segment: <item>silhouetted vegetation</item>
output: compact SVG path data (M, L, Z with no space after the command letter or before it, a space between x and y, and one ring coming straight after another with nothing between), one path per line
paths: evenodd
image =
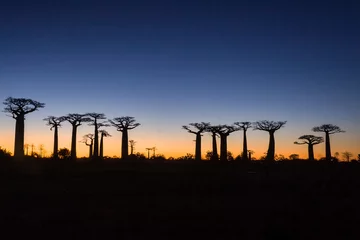
M335 125L329 124L323 124L323 125L316 127L313 128L313 131L316 132L324 132L325 134L326 158L327 161L331 161L331 156L332 158L331 152L330 139L330 135L333 134L346 132L339 127Z
M247 144L247 134L246 134L248 129L252 127L252 126L251 122L235 122L234 125L239 127L243 132L243 145L242 160L247 161L248 159L248 154L247 156L248 151Z
M240 130L241 129L234 127L236 126L224 125L219 125L218 128L217 132L220 136L220 160L221 162L225 162L228 161L228 157L227 142L227 137L233 132Z
M275 137L274 135L276 131L283 127L286 123L286 121L276 121L278 122L273 121L263 120L264 121L259 121L254 123L254 130L259 130L268 132L269 134L270 139L269 140L269 145L266 158L267 161L274 161L275 159Z
M323 137L319 137L312 135L304 135L297 138L300 140L304 140L300 142L294 142L294 144L303 145L303 144L307 144L308 146L308 160L314 160L314 153L313 146L321 143L325 141L324 140Z
M16 120L15 134L14 155L15 159L22 160L24 156L24 139L25 119L25 115L26 115L39 109L40 108L44 108L45 104L31 99L21 98L15 98L9 97L2 103L5 105L4 112L10 113L12 118Z
M98 159L99 155L99 138L98 140L99 134L99 128L100 126L104 126L107 124L99 122L99 120L101 120L106 119L105 114L101 113L87 113L86 116L90 117L91 121L89 125L94 126L94 135L93 133L94 139L94 146L93 153L92 157L96 160Z
M195 160L201 160L201 134L207 130L210 125L210 123L200 122L202 123L190 123L189 125L197 130L191 130L189 126L182 126L182 128L188 131L188 132L196 135L196 141L195 139L196 144L195 151Z
M66 117L58 117L50 116L42 120L46 121L48 126L51 126L50 130L54 129L54 142L53 151L53 155L52 155L54 159L57 159L58 157L58 127L60 127L62 122L66 120Z

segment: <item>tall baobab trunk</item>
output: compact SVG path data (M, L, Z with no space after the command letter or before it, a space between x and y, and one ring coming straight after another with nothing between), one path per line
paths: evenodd
M71 158L72 160L76 160L77 156L76 155L76 146L77 130L77 125L72 125L72 135L71 150Z
M331 161L331 154L330 141L330 137L329 132L325 132L326 136L325 138L326 150L326 159L327 161Z
M101 133L100 146L100 158L103 158L103 141L104 135L105 134Z
M314 157L313 144L309 143L308 146L308 156L309 156L308 160L314 160Z
M201 133L197 133L196 136L196 143L195 156L195 160L200 161L201 159Z
M248 160L248 154L247 156L248 152L247 145L247 140L246 131L244 128L243 139L243 150L242 159L244 160Z
M54 143L53 154L53 158L56 159L58 158L58 127L56 124L54 127Z
M275 159L275 140L274 133L273 131L269 131L269 133L270 137L268 150L266 160L269 161L274 161Z
M216 133L213 133L212 136L212 158L211 160L217 161L218 159L217 144L216 137Z
M221 140L220 149L220 160L224 162L228 161L227 160L227 136L223 135L221 135L220 140Z
M94 148L93 157L96 158L99 156L99 147L98 134L98 130L97 121L95 118L94 125L95 123L94 139Z
M92 142L89 146L89 158L92 158L93 156L93 144Z
M128 156L128 133L127 129L124 129L122 132L122 159L126 159Z
M14 155L15 159L20 160L24 157L24 126L25 116L24 114L20 114L16 117L15 136L15 140Z

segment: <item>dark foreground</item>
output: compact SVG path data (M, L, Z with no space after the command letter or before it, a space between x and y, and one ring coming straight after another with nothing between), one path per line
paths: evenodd
M229 164L225 165L206 163L199 164L174 162L166 163L113 163L101 164L79 163L24 163L20 166L1 163L0 178L1 193L0 198L0 227L2 239L15 239L22 238L37 239L45 237L49 239L106 239L110 238L127 239L316 239L360 239L360 164L356 163L335 164L295 162L280 163L267 167L259 163L247 165L239 164Z

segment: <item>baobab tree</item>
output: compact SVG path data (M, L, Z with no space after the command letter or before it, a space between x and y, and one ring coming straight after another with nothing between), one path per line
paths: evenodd
M353 155L351 152L346 151L342 153L343 158L348 162L350 162L350 160Z
M99 154L99 138L98 140L99 133L98 135L99 127L99 120L101 120L106 119L105 114L101 113L86 113L85 115L91 118L91 123L88 125L94 126L94 147L93 158L98 158Z
M76 160L76 144L77 132L77 128L85 122L89 122L92 120L83 114L71 113L73 114L68 114L65 118L72 126L72 131L71 150L71 158L72 160Z
M248 150L248 160L251 161L252 160L252 156L255 152L252 150Z
M326 159L327 161L331 161L331 154L330 139L330 135L333 134L337 133L341 133L346 132L339 127L335 125L329 124L323 124L323 125L315 127L312 130L315 132L324 132L325 134L325 145Z
M254 126L254 130L258 130L265 131L269 133L269 144L267 154L265 159L268 161L275 161L275 139L274 135L276 131L283 127L286 123L288 121L275 121L261 120L263 121L258 121L253 124Z
M217 132L220 136L220 161L225 162L229 159L227 159L228 154L227 147L227 137L233 132L240 130L240 129L234 126L226 125L219 125L218 128Z
M221 126L208 126L206 130L206 132L208 132L212 134L212 152L210 156L210 160L214 161L218 161L219 159L217 148L217 142L216 137L219 137L218 132L221 128Z
M104 137L111 137L111 135L105 130L99 130L100 134L101 134L100 141L100 158L103 158L103 152L104 146L103 148Z
M61 123L67 119L64 117L59 117L49 116L49 117L42 119L48 123L45 125L51 126L50 128L51 132L53 128L54 130L54 140L53 153L53 157L54 159L58 159L58 128L61 127Z
M195 139L196 144L195 151L195 160L201 161L201 135L210 125L210 123L200 122L202 123L191 123L189 124L190 126L186 126L187 125L182 126L182 128L188 131L188 132L196 135L196 141ZM190 127L191 125L195 130L191 130L191 128Z
M126 117L119 117L112 119L114 120L109 120L110 124L117 128L117 132L118 131L122 132L122 149L121 153L122 159L126 159L128 156L128 130L131 130L141 125L139 124L141 123L136 123L136 121L134 117L124 116Z
M130 155L133 155L136 142L137 141L131 140L129 140L130 146Z
M314 153L313 146L321 143L325 141L324 140L323 137L320 137L312 135L304 135L297 138L300 140L304 140L300 142L294 142L294 144L302 145L307 144L308 146L308 160L314 160Z
M91 159L93 155L93 148L94 138L94 134L87 134L83 136L83 140L81 141L87 146L89 146L89 159Z
M15 132L14 159L21 160L24 156L24 137L25 119L25 115L38 110L40 108L44 108L46 104L31 99L21 98L15 98L9 97L2 103L5 105L4 112L6 113L10 113L16 121Z
M248 129L252 127L252 126L251 122L236 122L233 124L239 128L239 129L243 131L243 145L242 160L248 160L248 156L247 139L247 134L246 134Z

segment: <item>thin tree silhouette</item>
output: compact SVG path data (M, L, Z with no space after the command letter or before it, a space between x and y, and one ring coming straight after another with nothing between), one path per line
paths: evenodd
M350 160L353 155L351 152L346 151L342 153L343 158L348 162L350 162Z
M104 146L104 137L111 137L111 135L105 130L99 130L100 135L101 133L100 142L100 158L103 158Z
M89 158L90 160L93 156L93 150L94 138L94 134L87 134L83 136L83 140L81 142L88 146L89 146ZM88 144L88 139L91 142L89 143Z
M304 135L297 138L300 140L304 140L301 142L294 142L294 144L302 145L307 144L308 146L308 160L314 160L314 153L313 146L321 143L325 141L324 140L323 137L320 137L312 135Z
M72 160L76 160L77 156L76 155L76 150L77 128L83 123L87 122L91 122L92 120L84 114L81 114L73 113L71 114L67 114L69 115L65 116L66 120L72 125L72 131L71 150L71 158Z
M247 134L246 134L248 129L252 127L252 123L250 122L235 122L234 125L239 127L243 132L243 145L242 160L248 160L248 155L247 138Z
M332 124L323 124L323 125L315 127L312 130L315 132L324 132L325 134L325 145L326 159L327 161L331 161L331 152L330 139L330 135L333 134L346 132L337 126Z
M269 134L270 139L269 140L269 144L267 154L265 160L268 161L275 161L275 140L274 133L285 125L287 121L275 121L261 120L263 121L258 121L254 123L254 130L259 130L268 132Z
M98 121L101 120L106 119L105 114L101 113L86 113L85 115L91 118L92 119L89 125L94 126L94 145L93 158L96 159L99 157L99 141L98 136L99 138L99 132L98 134L99 128Z
M4 112L6 113L10 113L16 121L15 133L14 156L15 159L19 160L23 159L24 155L24 137L25 119L25 115L26 115L39 109L45 107L45 103L41 103L37 101L31 99L21 98L15 98L9 97L2 103L5 105Z
M58 128L61 127L61 123L66 120L66 117L61 117L47 116L49 117L42 119L48 123L45 125L51 126L50 130L54 129L54 140L53 153L53 157L54 159L58 159Z
M118 131L122 132L122 149L121 153L122 159L126 159L128 156L128 130L131 130L141 125L139 124L141 123L136 123L136 121L134 117L126 116L122 117L118 117L113 119L114 120L109 120L110 124L117 128L117 132Z
M214 161L218 161L219 159L219 157L217 149L217 142L216 137L219 137L218 132L221 128L221 126L208 126L206 130L206 132L207 132L211 133L212 137L212 152L210 160Z
M248 160L251 161L252 160L252 156L255 152L252 150L248 150Z
M202 123L191 123L189 124L190 126L187 126L185 125L181 127L189 132L196 135L196 141L195 139L196 144L195 151L195 160L200 161L201 159L201 133L203 133L210 125L210 123L200 122ZM196 129L197 130L191 130L190 128L191 125L192 127Z
M130 154L133 155L136 142L137 141L131 140L129 140L130 146Z
M225 162L229 159L227 159L228 154L227 147L227 137L233 132L240 130L240 129L232 125L219 125L218 128L217 132L220 136L220 161Z

